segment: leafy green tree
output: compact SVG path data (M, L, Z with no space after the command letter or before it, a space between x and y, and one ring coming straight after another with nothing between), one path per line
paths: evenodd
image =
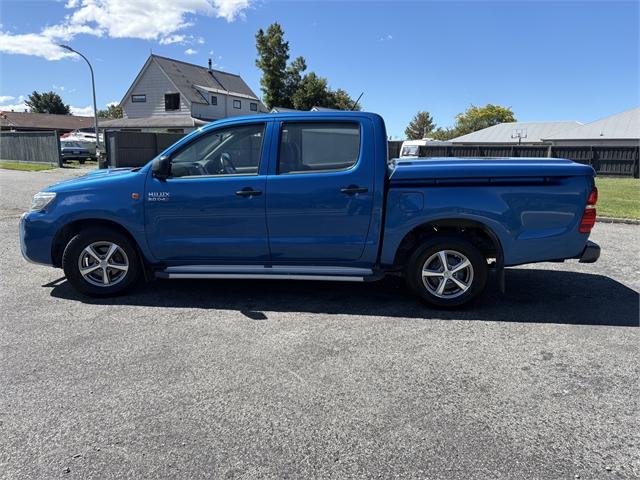
M60 96L56 93L52 91L40 93L34 91L25 102L25 105L29 108L31 112L36 113L63 114L67 115L71 113L69 105L65 104Z
M273 23L268 27L266 32L261 29L256 33L256 46L258 54L256 65L262 70L261 87L264 94L264 102L270 108L275 107L294 108L302 110L308 110L314 106L319 106L347 110L351 109L354 103L353 99L343 89L333 90L328 86L327 79L319 76L314 72L305 73L307 66L304 57L298 57L288 64L289 56L289 44L284 38L284 32L279 23Z
M446 141L459 136L455 127L449 128L443 128L439 127L431 132L429 136L435 140Z
M477 107L472 105L464 112L457 115L455 128L457 137L502 123L517 121L514 114L510 108L492 104L488 104L483 107Z
M107 109L102 110L98 110L98 117L103 118L112 119L116 119L123 118L123 110L120 105L116 105L110 104L112 105L108 105Z
M259 29L256 35L256 46L258 54L256 61L256 66L262 70L263 74L260 82L262 90L264 94L264 101L269 108L276 106L289 108L293 108L291 97L287 97L285 89L286 79L287 62L289 58L289 44L284 39L284 32L280 24L276 22L270 25L265 33L262 29Z
M303 74L307 67L304 57L300 56L295 59L294 61L289 64L285 71L283 96L286 102L288 102L287 107L289 108L293 108L293 100L295 92L298 90L302 82Z
M435 128L436 126L430 113L426 111L419 111L413 118L405 130L406 138L410 140L416 140L428 137Z

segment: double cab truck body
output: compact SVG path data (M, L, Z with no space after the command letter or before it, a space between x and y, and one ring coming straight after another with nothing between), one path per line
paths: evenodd
M489 269L495 269L502 287L504 266L575 258L588 263L597 260L600 249L587 239L595 220L594 172L591 167L560 159L415 159L388 163L385 124L377 114L354 112L308 112L242 117L214 122L185 137L142 168L101 170L49 187L35 196L31 210L22 216L20 226L22 253L29 261L63 268L69 282L86 295L120 294L140 278L251 278L351 281L377 280L388 274L402 274L413 291L434 305L453 306L467 302L483 290Z

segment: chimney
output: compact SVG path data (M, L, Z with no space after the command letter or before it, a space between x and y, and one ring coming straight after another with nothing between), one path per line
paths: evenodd
M212 69L212 61L210 57L208 60L208 69L210 73Z

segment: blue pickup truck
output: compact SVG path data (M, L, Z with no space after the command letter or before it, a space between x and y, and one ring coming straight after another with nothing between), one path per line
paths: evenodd
M504 159L417 159L389 162L384 121L376 114L356 112L307 112L241 117L214 122L185 137L142 168L102 170L48 187L35 195L30 211L20 218L21 253L30 261L63 268L68 281L84 295L104 296L122 293L141 278L274 279L349 281L375 281L387 275L403 275L410 289L429 303L446 307L464 304L482 292L491 269L503 290L505 266L578 258L582 262L596 262L601 249L587 239L595 221L596 191L593 168L566 160L530 158Z

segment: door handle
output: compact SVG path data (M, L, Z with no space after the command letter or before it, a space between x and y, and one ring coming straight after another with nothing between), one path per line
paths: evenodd
M368 188L366 187L359 187L356 185L349 185L349 186L340 190L341 192L346 194L349 195L360 193L364 193L368 192Z
M253 189L249 187L246 187L234 193L237 195L246 197L262 195L262 191L254 190Z

